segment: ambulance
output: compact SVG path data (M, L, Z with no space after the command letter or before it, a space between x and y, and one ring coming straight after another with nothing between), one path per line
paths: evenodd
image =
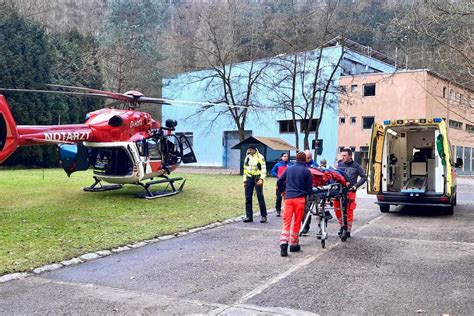
M440 118L423 119L408 119L386 120L382 124L374 123L370 142L367 187L367 193L376 195L378 204L381 212L388 213L391 205L403 205L429 207L443 207L446 214L452 215L457 198L456 169L462 167L463 162L460 157L454 164L450 145L447 135L447 127L444 119Z

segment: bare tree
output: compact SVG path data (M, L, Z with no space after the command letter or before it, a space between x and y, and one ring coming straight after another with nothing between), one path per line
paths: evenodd
M225 2L216 2L204 7L193 6L191 16L198 16L199 21L196 32L193 36L184 41L186 45L192 49L198 65L206 69L190 80L205 83L207 94L207 101L228 106L220 107L208 105L196 112L196 116L204 112L211 113L214 121L221 117L228 117L239 132L240 141L244 140L245 134L245 127L249 111L261 107L260 102L256 96L256 91L265 74L265 70L268 66L267 62L257 60L261 55L261 49L262 27L259 19L254 19L255 12L251 12L250 7L238 1L229 1ZM240 62L247 59L247 62Z
M407 67L432 68L452 81L470 88L474 87L474 41L472 26L472 21L474 17L474 7L472 1L465 0L457 1L425 0L421 1L415 1L402 7L396 18L392 20L390 34L394 43L400 46L401 51L406 54Z
M278 56L277 68L282 76L274 81L274 89L278 97L278 102L283 109L291 113L295 134L296 146L299 146L299 132L296 128L296 121L301 120L301 131L304 135L303 144L305 149L310 149L309 138L313 129L317 138L320 125L324 115L324 110L335 105L329 95L337 94L337 89L334 85L333 79L340 70L339 66L345 50L341 45L340 53L335 60L329 60L328 56L324 56L325 42L344 31L346 25L336 18L339 8L339 1L307 6L303 5L277 17L276 27L273 28L275 37L286 49L294 52L293 54ZM310 48L307 43L313 44Z

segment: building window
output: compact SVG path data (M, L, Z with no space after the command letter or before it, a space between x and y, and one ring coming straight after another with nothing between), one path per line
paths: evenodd
M339 120L339 124L342 124L340 125L345 124L346 120L346 118L344 117L340 117Z
M281 120L283 121L279 121L280 133L291 133L295 132L295 125L293 121L294 120Z
M373 116L371 117L363 117L363 124L362 128L365 129L371 129L374 122L374 118Z
M350 120L351 125L352 124L356 124L357 120L357 118L355 117L351 117Z
M474 134L474 125L466 124L466 131L471 134Z
M349 148L351 149L351 150L353 154L356 150L356 147L354 146L350 146Z
M443 98L447 98L447 88L445 87L443 87Z
M369 147L367 146L360 146L360 151L363 152L369 152Z
M457 121L453 120L449 120L449 127L457 129L461 129L463 124L462 122Z
M305 120L300 120L300 129L303 133L309 124L309 119ZM310 131L316 131L318 122L318 119L312 119L311 124Z
M463 103L463 96L461 93L459 96L459 104L462 105Z
M177 132L174 134L178 137L181 137L179 136L184 135L187 139L191 147L193 146L193 132Z
M340 88L340 92L345 93L347 92L347 89L345 85L341 85Z
M357 85L353 84L355 85L351 85L351 92L354 92L352 93L357 92Z
M339 152L342 152L343 151L345 147L343 146L339 146Z
M376 92L376 85L375 83L372 83L368 84L364 84L363 86L364 90L363 91L363 96L375 96Z

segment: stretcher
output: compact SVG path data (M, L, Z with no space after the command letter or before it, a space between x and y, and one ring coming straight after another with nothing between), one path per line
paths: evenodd
M425 177L411 177L404 186L401 190L402 193L412 193L416 194L425 193L427 189L427 178Z
M331 199L340 199L341 203L342 218L343 222L342 230L339 236L343 242L347 240L348 236L347 229L347 193L349 192L349 188L339 183L335 183L317 187L313 187L312 193L308 198L306 202L304 220L299 235L302 236L304 228L312 216L317 217L319 230L316 236L320 239L322 248L325 248L326 240L328 239L327 226L327 220L326 210L333 209L332 206Z

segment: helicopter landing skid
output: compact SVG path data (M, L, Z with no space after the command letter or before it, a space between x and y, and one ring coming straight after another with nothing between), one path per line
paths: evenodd
M137 197L148 199L154 199L162 197L170 196L175 195L181 192L184 186L186 179L180 177L178 178L169 178L166 176L161 176L165 179L151 181L144 183L138 182L137 184L143 187L144 191ZM166 187L162 190L151 191L150 186L161 183L167 183ZM174 183L176 181L180 181L183 180L183 181L177 189Z
M96 177L94 177L95 182L90 186L88 187L83 187L83 190L89 192L99 192L113 190L121 189L123 186L122 184L104 185L101 184L101 180ZM95 187L98 185L99 185L99 187Z

